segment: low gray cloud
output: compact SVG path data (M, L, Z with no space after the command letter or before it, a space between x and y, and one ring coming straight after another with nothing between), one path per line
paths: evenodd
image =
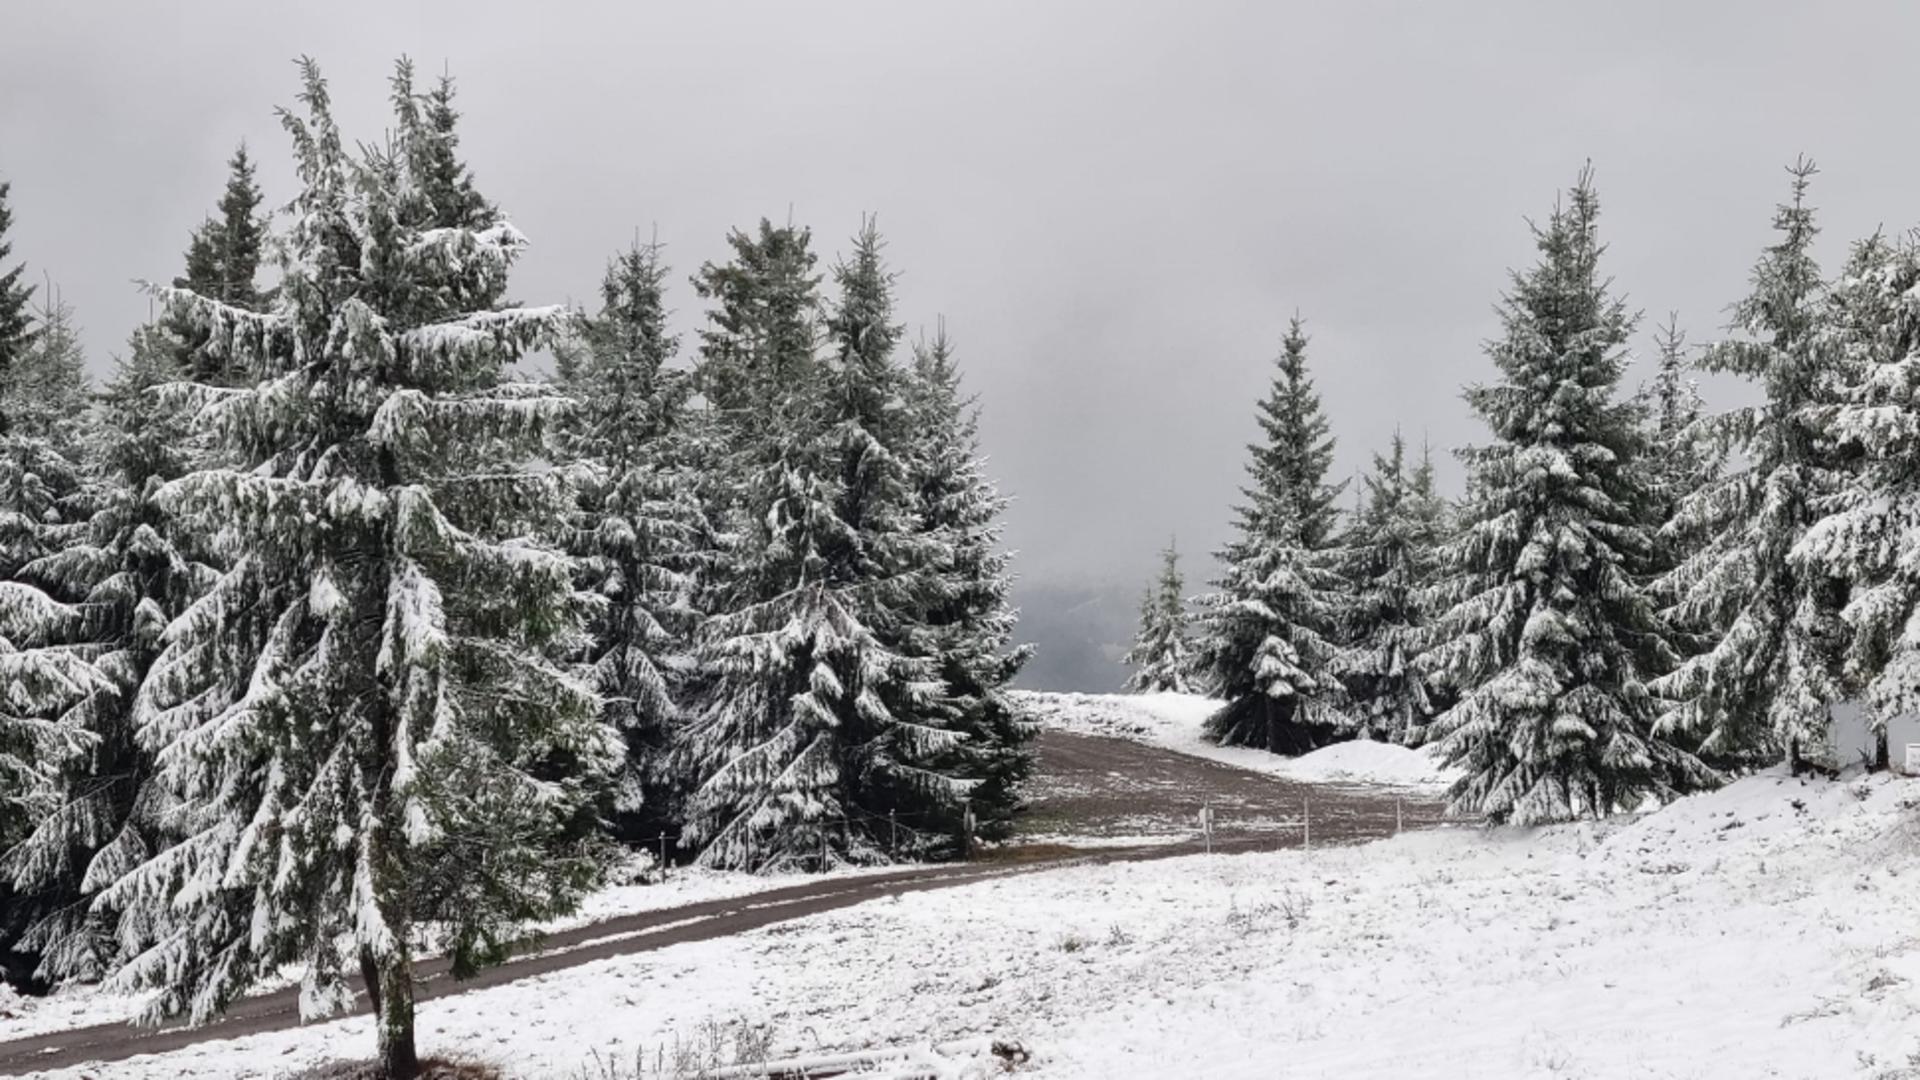
M655 223L679 268L722 255L726 229L791 211L830 253L874 210L901 271L904 312L915 325L946 314L986 410L984 433L994 470L1017 500L1008 527L1042 625L1072 621L1065 595L1095 595L1123 621L1168 534L1200 553L1224 539L1257 400L1286 318L1298 308L1314 337L1312 360L1349 472L1396 427L1446 448L1479 438L1457 387L1490 371L1479 350L1507 269L1531 257L1526 226L1591 156L1605 201L1611 271L1633 302L1711 336L1743 281L1786 180L1779 166L1803 150L1819 158L1830 261L1850 237L1917 218L1907 50L1920 26L1912 5L1475 3L1179 4L1066 3L661 5L114 3L17 5L0 37L0 176L14 181L15 252L61 283L99 364L148 310L129 279L176 274L189 229L211 208L236 141L255 147L270 197L284 202L292 183L272 105L292 102L297 54L321 60L349 133L376 140L386 122L384 80L397 54L459 76L467 152L482 185L535 241L514 292L527 301L589 297L607 253ZM684 287L674 296L687 331L698 323L697 299Z

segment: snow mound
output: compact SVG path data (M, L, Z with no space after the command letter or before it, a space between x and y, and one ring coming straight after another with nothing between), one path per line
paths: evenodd
M1216 746L1203 735L1204 721L1222 706L1220 701L1199 695L1170 693L1131 695L1018 691L1009 695L1016 709L1044 728L1128 740L1300 782L1361 783L1411 787L1436 788L1450 785L1459 773L1443 766L1425 750L1371 742L1342 743L1293 759L1254 749Z
M1287 773L1301 779L1345 780L1395 785L1440 785L1450 783L1453 774L1440 765L1432 755L1424 750L1365 740L1359 740L1326 747L1293 760Z

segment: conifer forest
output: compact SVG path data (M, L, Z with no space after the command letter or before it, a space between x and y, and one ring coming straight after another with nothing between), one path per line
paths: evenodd
M234 143L173 265L122 267L151 314L118 348L101 348L23 230L48 194L0 171L0 1075L189 1075L184 1042L114 1044L101 1073L58 1033L109 1019L232 1042L231 1074L315 1077L1160 1076L1667 1075L1908 1075L1920 1057L1920 992L1903 868L1920 856L1908 770L1920 769L1920 237L1897 226L1822 240L1827 172L1789 145L1736 259L1749 272L1723 310L1674 314L1614 269L1647 185L1615 208L1609 162L1578 157L1482 233L1522 256L1483 289L1491 327L1457 396L1424 408L1469 417L1473 438L1450 441L1405 413L1337 429L1321 388L1349 351L1347 328L1275 295L1235 360L1262 388L1217 424L1244 442L1230 502L1138 564L1134 639L1102 643L1115 694L1021 680L1038 644L1020 622L1020 567L987 424L1003 403L969 378L969 325L902 283L885 207L842 221L770 205L690 261L631 220L608 221L592 295L538 296L517 273L535 242L488 183L494 163L463 135L501 91L401 57L387 71L383 116L338 106L324 55L287 69L276 142ZM1554 1002L1532 950L1553 950L1578 1001L1686 999L1632 1056ZM1482 1041L1426 1054L1410 1032L1451 1026L1440 989L1487 996ZM566 1017L527 1014L526 962ZM1130 437L1169 446L1187 436L1170 425ZM298 1070L345 1055L359 1071Z

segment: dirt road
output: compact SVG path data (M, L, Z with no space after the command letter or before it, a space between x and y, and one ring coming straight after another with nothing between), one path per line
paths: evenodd
M1402 793L1359 787L1299 784L1121 740L1047 732L1038 737L1038 778L1023 831L1035 836L1179 836L1178 841L1080 851L1062 845L1004 850L981 862L920 867L851 879L832 879L746 896L627 916L551 935L534 952L456 984L443 960L419 964L418 1001L473 991L612 957L718 938L893 895L960 885L994 876L1039 872L1073 864L1147 860L1194 853L1201 844L1193 837L1197 808L1210 801L1214 807L1216 852L1299 846L1301 810L1310 812L1312 844L1349 843L1393 834L1397 818L1410 828L1439 820L1438 804ZM220 1020L202 1027L138 1028L116 1022L0 1042L0 1077L158 1053L200 1042L277 1030L298 1025L297 991L292 988L243 999Z
M1036 775L1030 785L1030 809L1019 824L1022 835L1039 841L1049 836L1139 837L1194 836L1201 807L1211 804L1215 837L1246 841L1262 839L1270 846L1297 846L1303 836L1302 815L1310 815L1313 843L1347 843L1393 835L1398 822L1410 829L1439 822L1442 805L1430 795L1364 786L1296 782L1119 739L1044 732L1037 739Z

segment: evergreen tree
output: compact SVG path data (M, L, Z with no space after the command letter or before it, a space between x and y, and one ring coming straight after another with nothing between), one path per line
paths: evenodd
M80 455L80 421L87 410L91 391L85 371L85 358L72 308L51 288L44 303L35 313L37 328L33 344L21 352L0 382L0 411L10 418L11 431L41 441L75 461Z
M1642 452L1639 408L1614 396L1626 363L1624 344L1635 322L1599 272L1598 197L1585 170L1568 198L1534 234L1541 257L1532 269L1515 275L1501 306L1504 335L1488 347L1502 382L1469 387L1465 396L1498 441L1463 454L1476 479L1468 525L1443 553L1448 579L1437 592L1452 605L1433 625L1423 663L1460 696L1427 730L1447 762L1465 769L1451 796L1456 811L1522 824L1596 816L1703 783L1710 775L1691 755L1654 734L1655 704L1645 686L1670 660L1657 615L1636 580L1653 558L1645 492L1634 460Z
M1000 520L1008 503L986 476L978 451L978 404L961 393L961 375L943 324L932 340L916 343L904 403L908 430L916 439L909 467L920 530L933 554L934 587L924 592L906 636L908 651L931 659L942 686L926 708L946 727L965 736L934 762L935 771L970 780L966 809L973 814L975 834L985 840L1003 840L1012 835L1014 812L1021 806L1017 786L1032 773L1031 728L1017 717L1003 693L1033 649L1010 644L1018 613L1011 605L1011 554L1002 548ZM950 810L920 820L920 848L936 854L951 823Z
M1877 234L1855 245L1848 263L1827 294L1818 331L1821 352L1833 359L1841 375L1834 402L1809 405L1798 416L1820 439L1831 464L1847 466L1831 478L1835 488L1815 506L1818 517L1788 556L1794 572L1807 580L1838 582L1848 596L1840 615L1846 628L1842 673L1844 690L1865 702L1878 732L1875 766L1887 765L1886 720L1920 712L1920 665L1910 630L1920 612L1920 573L1916 573L1915 540L1920 534L1920 482L1913 471L1920 445L1915 436L1916 374L1920 366L1920 307L1911 293L1920 283L1920 254L1911 238L1894 245Z
M1684 376L1690 366L1685 335L1678 325L1677 315L1672 315L1657 331L1655 342L1659 354L1653 383L1643 391L1643 406L1651 422L1645 458L1649 484L1659 510L1659 522L1662 526L1674 516L1685 497L1709 484L1718 472L1720 458L1702 440L1698 425L1705 409L1696 384Z
M229 177L218 206L218 217L208 219L193 233L185 256L186 274L173 280L174 286L246 311L261 311L266 298L259 291L256 280L266 237L266 218L259 208L264 199L255 179L255 168L243 142L228 163ZM175 358L193 380L227 387L249 381L249 373L234 369L235 356L214 354L207 349L210 339L179 318L169 315L161 323L176 343Z
M410 60L401 59L393 85L393 100L404 130L416 132L407 142L416 158L410 162L424 196L432 209L432 221L437 227L482 229L500 220L500 212L477 191L469 168L458 154L459 139L456 128L460 115L453 107L455 84L450 75L443 73L432 90L420 95L413 92L413 68Z
M852 257L834 268L840 302L823 314L806 231L762 222L758 238L735 233L733 263L703 267L695 285L718 305L704 334L700 377L721 429L728 473L735 479L728 515L739 541L723 567L703 657L712 689L681 743L682 769L696 779L688 806L687 838L710 866L781 867L883 857L889 813L932 825L943 816L957 832L973 779L940 771L965 739L935 706L942 687L932 658L910 652L914 616L934 587L938 552L916 525L907 468L911 434L903 420L904 372L893 356L900 330L892 320L892 280L871 222L860 232Z
M1300 753L1335 740L1349 731L1342 688L1332 669L1342 583L1334 563L1335 503L1345 485L1326 484L1334 445L1305 365L1307 339L1297 316L1290 324L1268 396L1261 403L1259 420L1267 441L1250 448L1248 502L1239 509L1238 535L1219 556L1225 568L1212 593L1201 597L1195 666L1224 707L1207 722L1208 735L1224 744L1249 745L1283 753Z
M1396 742L1412 741L1436 710L1427 676L1415 666L1421 628L1427 620L1419 598L1433 582L1436 550L1443 541L1443 505L1434 488L1430 453L1411 471L1406 465L1404 440L1396 430L1386 456L1375 454L1371 473L1364 478L1364 501L1352 524L1344 550L1346 578L1353 592L1346 609L1346 646L1338 664L1351 699L1351 712L1361 737Z
M478 229L440 227L416 165L427 129L405 125L388 145L348 154L317 68L303 61L305 118L283 111L301 180L273 307L258 314L180 289L168 306L261 377L250 389L169 388L226 459L161 487L161 503L233 553L230 568L167 631L135 707L138 745L150 754L179 836L105 889L95 907L118 913L119 946L130 959L109 985L157 989L147 1012L207 1018L286 963L303 963L302 1014L325 1015L350 1000L344 971L355 958L375 1008L381 1072L393 1078L415 1075L412 959L417 927L433 923L459 975L503 955L521 920L560 915L599 874L584 808L620 756L590 684L554 659L584 647L572 560L538 538L568 508L564 483L523 467L566 400L543 386L503 382L505 366L554 334L566 310L491 307L525 239L504 221Z
M86 590L49 569L82 537L97 493L75 455L80 414L85 404L84 363L69 308L52 298L34 314L42 321L0 379L0 415L9 419L0 435L0 670L5 689L0 704L0 951L16 949L31 955L45 944L27 931L47 913L51 899L17 867L35 856L32 842L61 815L71 776L83 775L99 737L91 703L108 685L91 649L94 614L84 605Z
M715 469L727 485L714 493L716 515L735 536L702 606L713 614L702 640L702 702L675 747L675 770L692 785L682 841L707 864L734 867L817 865L825 849L828 818L844 816L832 728L838 721L832 705L810 690L843 691L831 666L831 649L869 644L845 612L829 607L819 533L840 524L832 518L818 396L821 304L808 231L761 222L757 236L736 231L728 237L735 256L729 264L705 264L693 280L699 295L712 301L696 376L713 414ZM837 624L819 632L830 615Z
M667 367L679 345L666 326L663 267L657 246L636 244L613 261L604 277L600 313L584 321L567 355L576 358L559 380L576 401L563 433L562 458L585 466L569 548L580 561L583 588L601 598L591 625L592 661L606 721L626 734L627 754L616 810L626 818L633 836L651 836L672 826L671 779L663 765L680 711L676 703L699 615L693 604L699 570L712 544L691 473L686 409L691 387L683 373Z
M14 219L8 204L11 184L0 180L0 380L4 380L18 359L32 344L37 335L31 306L32 286L23 282L25 267L20 263L8 269L6 262L12 253L11 241L6 237ZM10 419L0 412L0 433L4 433L4 424Z
M1188 678L1193 662L1188 654L1186 601L1176 546L1172 541L1162 553L1162 569L1157 579L1145 592L1142 599L1140 627L1133 647L1121 661L1134 668L1126 686L1127 691L1136 693L1191 692Z
M187 472L183 425L165 410L156 410L152 389L180 378L170 339L155 326L135 332L129 354L106 389L95 436L100 477L85 530L66 546L21 568L20 576L58 597L72 598L85 617L77 621L74 653L92 664L84 693L71 696L60 719L84 732L89 751L64 758L56 789L59 807L39 820L30 836L0 859L0 871L21 896L21 910L34 919L18 946L42 957L41 976L98 979L113 959L111 925L88 908L93 894L136 864L157 842L158 807L143 804L153 759L136 741L131 706L157 654L164 629L210 585L216 574L159 504L160 488Z
M1642 388L1637 398L1646 419L1646 450L1637 461L1651 500L1647 520L1655 530L1652 572L1656 575L1653 596L1659 602L1658 581L1699 552L1704 539L1672 528L1684 501L1716 479L1723 459L1702 431L1704 407L1695 383L1685 375L1691 365L1684 333L1679 328L1676 316L1670 315L1667 323L1657 329L1654 341L1658 354L1653 381ZM1707 626L1684 622L1678 612L1669 611L1663 614L1670 648L1680 660L1696 656L1712 646L1714 638Z
M1780 239L1763 253L1753 272L1754 291L1733 308L1735 327L1749 336L1718 344L1704 352L1702 368L1755 380L1766 395L1762 404L1734 409L1701 422L1722 444L1738 450L1737 466L1684 499L1667 531L1694 551L1660 582L1675 624L1704 629L1713 644L1653 685L1669 703L1661 729L1699 739L1701 753L1712 759L1737 760L1784 752L1797 768L1801 757L1828 755L1828 707L1842 695L1837 669L1842 631L1832 579L1807 577L1789 557L1840 482L1807 411L1834 402L1841 368L1819 325L1826 291L1811 249L1818 230L1805 194L1816 168L1803 158L1792 167L1792 200L1779 207L1773 223Z

